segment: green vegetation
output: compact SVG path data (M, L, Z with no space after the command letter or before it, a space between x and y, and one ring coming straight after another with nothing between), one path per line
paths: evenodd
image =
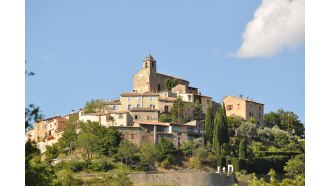
M171 91L172 88L176 86L179 82L179 80L174 78L167 78L165 81L165 88L167 91Z
M205 135L206 141L212 143L213 139L213 134L214 126L213 122L212 111L210 107L208 107L206 116L205 121Z
M177 149L169 139L159 137L157 145L147 143L137 146L131 142L121 138L121 134L112 127L100 126L98 122L83 122L72 119L68 122L68 126L58 144L47 147L43 162L39 152L32 143L26 143L26 183L33 183L33 185L116 185L133 185L125 173L133 171L151 171L175 168L214 171L218 165L222 167L233 163L236 176L240 183L246 183L250 185L295 185L304 183L304 139L277 126L270 128L258 128L252 120L244 121L238 117L226 117L225 105L217 108L213 119L212 110L209 108L204 121L206 133L205 142L196 140L186 141ZM189 119L203 118L199 110L199 103L185 104L179 97L169 115L166 115L166 119L170 118L172 123L174 118L179 122L185 122ZM83 179L77 175L87 173L111 173L107 176L102 178ZM52 166L52 159L66 159ZM269 174L264 177L257 178L254 174ZM279 180L277 175L282 174L284 178ZM195 110L192 115L187 113Z

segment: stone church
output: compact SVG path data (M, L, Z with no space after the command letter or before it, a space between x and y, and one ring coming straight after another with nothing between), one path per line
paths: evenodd
M149 55L144 59L142 69L134 75L133 80L133 91L139 93L157 93L162 92L166 90L166 80L170 78L171 79L176 79L178 80L178 84L183 85L189 87L189 81L179 78L159 73L157 73L157 63L151 55Z

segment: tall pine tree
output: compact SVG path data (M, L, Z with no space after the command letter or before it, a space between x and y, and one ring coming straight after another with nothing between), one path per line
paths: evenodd
M205 121L206 141L210 142L212 145L213 141L213 132L214 126L213 122L212 111L210 107L208 107L206 116Z

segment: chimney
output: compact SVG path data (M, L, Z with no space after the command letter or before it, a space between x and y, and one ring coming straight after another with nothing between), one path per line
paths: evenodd
M74 109L72 109L71 112L72 115L74 113Z
M240 94L239 97L242 98L243 96L244 95Z
M112 102L112 99L109 99L109 102Z

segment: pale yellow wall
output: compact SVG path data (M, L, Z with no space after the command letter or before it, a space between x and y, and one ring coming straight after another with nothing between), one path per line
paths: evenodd
M150 104L151 104L155 105L155 109L158 109L158 95L151 95L153 96L145 95L133 95L131 96L122 96L120 97L121 103L120 108L119 106L119 111L127 111L127 108L130 103L131 107L132 108L136 108L138 103L139 105L140 103L140 108L150 108ZM128 97L130 97L130 101L128 101ZM140 97L140 100L136 99L139 97ZM150 97L152 97L152 100L150 100Z
M237 115L235 116L240 116L246 120L247 119L246 112L246 102L243 100L232 97L230 96L228 96L223 99L223 103L225 104L226 108L226 115L228 116L232 116ZM229 105L233 105L232 110L228 110L227 108Z
M251 101L246 100L238 98L232 97L233 96L228 96L224 98L223 101L225 104L226 108L226 112L227 116L234 116L232 115L240 116L244 119L247 120L251 117L253 117L256 121L256 125L258 121L260 126L263 126L263 119L264 109L264 105ZM227 108L228 105L233 105L232 110L229 111ZM250 111L252 114L253 112L253 116L249 116ZM239 107L238 109L238 105L239 103ZM260 111L259 109L260 106ZM260 118L259 116L260 113Z

